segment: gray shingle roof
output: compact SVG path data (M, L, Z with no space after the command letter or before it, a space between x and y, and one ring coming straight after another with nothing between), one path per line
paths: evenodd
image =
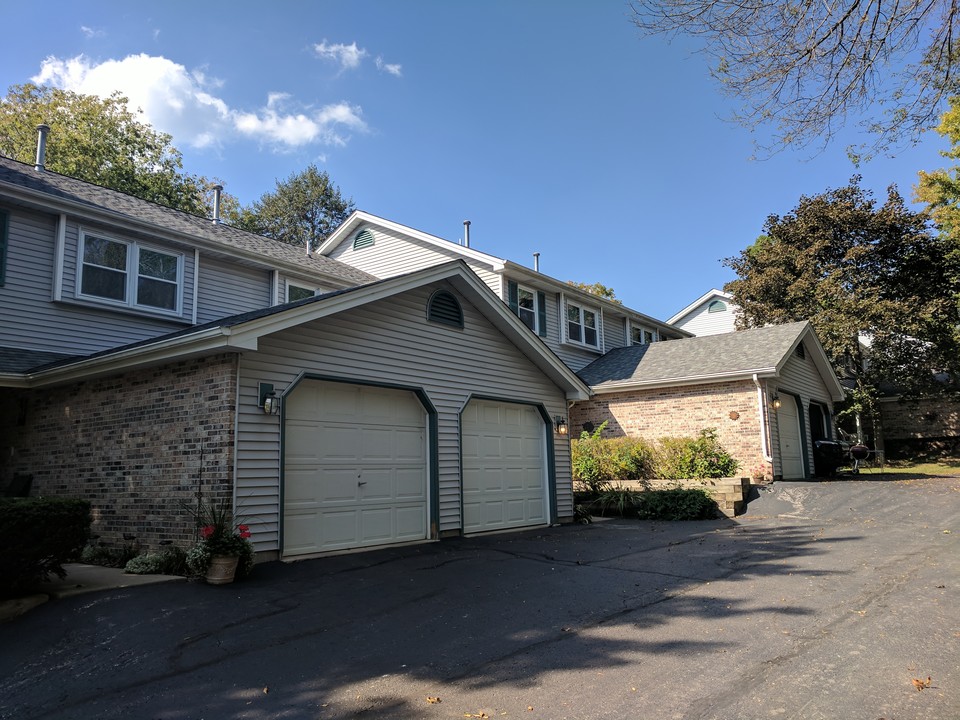
M66 354L15 348L0 347L0 373L21 373L36 367L63 360L70 357Z
M92 209L104 210L141 222L146 222L183 235L220 246L228 253L233 248L263 256L266 265L272 260L295 265L308 273L314 272L340 279L349 284L368 283L376 278L356 268L323 256L305 254L304 249L221 224L215 224L208 218L195 216L126 194L49 171L37 172L33 166L0 156L0 182L5 182L88 206Z
M716 376L745 375L776 368L809 325L806 321L715 335L662 342L614 349L579 371L579 377L596 390L647 383L681 383L689 380Z

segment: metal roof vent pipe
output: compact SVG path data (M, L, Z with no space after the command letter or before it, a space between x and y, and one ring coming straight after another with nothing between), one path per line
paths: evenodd
M469 234L471 222L472 221L466 220L463 222L464 228L464 246L468 248L470 247L470 236Z
M45 169L45 160L47 135L50 129L48 125L40 123L37 127L38 135L36 157L35 170L42 173Z
M212 222L215 224L220 224L221 220L221 197L223 189L222 185L217 184L213 186L214 197L213 202L213 215Z
M534 270L535 272L539 272L539 262L540 254L539 252L535 252L534 254L533 252L534 264Z

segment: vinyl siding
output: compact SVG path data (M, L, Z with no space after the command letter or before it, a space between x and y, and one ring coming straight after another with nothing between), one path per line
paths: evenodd
M611 313L604 313L603 322L603 327L604 353L612 349L627 346L624 317L619 316L615 316Z
M197 322L201 324L224 317L270 306L272 281L272 272L263 269L248 267L232 262L201 255L199 281Z
M803 408L803 424L806 443L805 447L811 473L815 471L813 464L813 448L810 428L809 407L811 400L829 408L832 418L833 404L828 391L811 357L812 353L808 350L805 359L799 358L794 354L788 359L778 380L769 382L770 393L779 392L783 401L792 402L792 398L784 398L781 394L786 393L800 396ZM771 436L773 440L774 475L783 475L779 455L779 429L777 425L777 412L770 411L770 418L773 428Z
M736 306L726 300L722 301L728 306L726 311L711 313L707 311L709 303L696 309L678 321L674 325L692 333L696 336L705 336L735 331L736 311Z
M391 384L423 389L438 412L438 479L440 532L460 529L460 472L459 413L472 395L492 396L503 400L542 403L551 417L566 414L565 395L471 305L461 298L466 325L462 331L425 321L425 305L436 286L430 286L262 338L258 352L243 354L240 369L237 481L238 512L245 517L259 519L255 538L258 550L279 550L280 490L280 418L265 416L257 406L257 382L272 382L279 393L287 389L301 373L313 373L330 378ZM559 517L571 517L573 505L568 441L554 435Z
M55 248L58 216L9 208L10 226L6 285L0 288L0 306L4 311L5 320L0 329L0 346L65 353L86 354L157 336L184 327L181 319L156 317L121 308L116 309L89 302L71 302L75 287L78 227L68 217L64 263L63 302L53 302ZM185 311L190 301L192 282L192 254L188 254L184 261ZM111 233L115 237L128 238Z

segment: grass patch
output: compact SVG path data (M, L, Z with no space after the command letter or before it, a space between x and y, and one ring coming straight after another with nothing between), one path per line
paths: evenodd
M860 476L870 476L891 475L899 479L929 478L938 477L953 477L960 476L960 458L945 458L935 462L917 462L905 460L888 461L883 468L871 466L860 468Z

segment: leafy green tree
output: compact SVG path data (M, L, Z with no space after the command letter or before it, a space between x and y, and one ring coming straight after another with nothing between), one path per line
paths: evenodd
M143 199L198 215L209 213L203 199L207 180L182 172L182 155L171 143L171 136L156 131L128 109L126 98L117 92L105 99L44 86L25 84L11 86L0 104L0 154L27 163L33 163L36 157L37 125L45 122L51 129L48 137L45 165L49 170L127 193Z
M635 24L648 34L691 35L703 43L703 52L710 58L713 74L725 91L737 98L742 109L733 117L752 129L765 124L774 126L773 150L789 146L826 145L848 115L864 112L871 117L868 127L878 133L874 151L902 138L913 140L935 124L946 99L958 90L956 37L960 24L960 6L952 0L916 0L861 2L846 0L797 0L793 2L743 2L739 0L634 0L631 4Z
M617 299L613 288L606 286L599 282L589 284L581 282L567 281L569 285L581 290L617 303L622 303Z
M342 223L354 209L353 200L342 198L340 190L331 180L328 173L311 164L305 170L293 174L284 181L277 181L275 191L266 193L250 206L228 211L225 219L229 222L250 231L291 244L314 249Z
M889 188L886 202L878 207L870 192L859 187L859 177L854 177L848 186L801 198L796 208L786 216L771 215L765 224L764 235L739 255L723 260L739 277L725 286L742 310L739 322L743 328L809 319L837 371L854 373L860 399L865 402L880 383L892 383L908 395L944 390L944 386L933 373L946 372L956 379L960 364L958 292L960 288L960 269L950 239L933 231L925 214L910 211L894 187ZM860 336L869 342L868 358L862 358Z
M960 251L960 167L955 166L949 169L941 169L928 172L920 171L918 184L915 189L916 199L927 204L927 209L937 226L953 240L955 251ZM941 118L940 124L936 128L938 133L950 141L952 146L950 150L940 152L943 157L956 161L960 160L960 97L950 98L950 108Z

